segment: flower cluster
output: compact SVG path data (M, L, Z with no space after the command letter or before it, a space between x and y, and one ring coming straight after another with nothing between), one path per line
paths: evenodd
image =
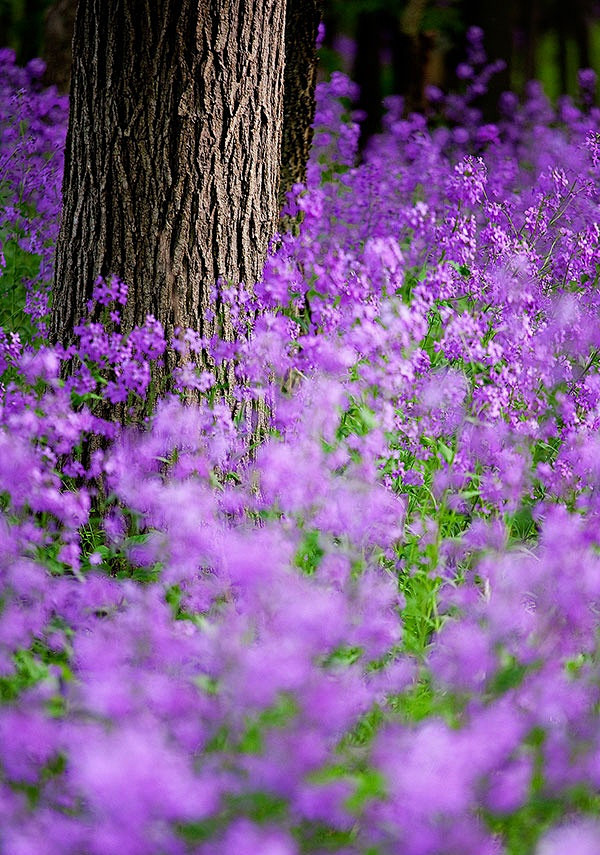
M57 94L56 89L43 89L40 84L46 67L40 59L34 59L23 69L15 65L15 53L4 47L0 52L0 249L0 325L15 330L17 324L30 337L37 332L45 332L44 320L48 312L49 287L52 277L54 248L59 224L64 147L68 114L68 99ZM24 317L16 308L24 303L26 313Z
M82 320L69 350L48 347L41 326L33 343L7 322L0 338L0 847L7 854L212 855L335 853L342 855L597 855L599 843L600 469L600 193L597 174L600 113L592 104L593 76L582 73L580 105L562 100L555 110L533 84L524 103L507 94L501 123L486 127L473 104L489 76L479 31L472 31L467 62L458 71L468 88L462 97L432 93L431 116L404 116L400 102L391 100L385 128L355 167L357 128L340 101L352 94L352 84L340 75L320 86L313 157L307 186L293 189L287 212L303 214L297 233L280 236L252 293L237 284L218 285L241 335L225 344L183 329L170 344L153 317L125 337L118 328L127 287L116 278L96 283L94 319ZM59 212L59 163L40 153L64 134L64 104L37 84L38 64L22 71L7 52L0 54L0 133L21 164L18 182L9 170L0 203L0 225L5 257L0 283L14 289L22 274L10 266L17 244L25 257L47 257ZM178 367L174 387L197 392L195 402L161 396L144 431L108 421L109 405L132 406L151 392L152 364L170 346L188 361ZM235 403L259 400L269 437L249 454L255 431L221 393L224 375L235 374ZM21 117L31 139L25 147L15 130ZM257 320L249 335L239 305Z

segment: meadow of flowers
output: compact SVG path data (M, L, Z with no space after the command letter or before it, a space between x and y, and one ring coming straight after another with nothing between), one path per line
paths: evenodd
M298 231L275 239L261 282L252 290L231 283L219 285L240 332L237 344L202 340L189 329L169 343L153 317L127 337L119 333L119 309L127 299L126 283L98 280L94 299L103 307L104 324L81 320L75 348L50 347L44 336L58 218L67 103L40 83L40 62L19 69L10 50L0 53L0 851L8 855L301 855L600 855L600 434L600 110L593 106L595 75L580 72L581 99L551 105L533 82L524 101L506 93L499 124L484 125L475 104L495 67L486 64L479 30L471 30L460 96L429 91L430 114L404 116L401 101L390 98L385 128L356 168L357 124L347 108L354 86L339 73L319 88L315 138L307 186L295 188L287 213L304 217ZM169 346L182 354L173 393L159 398L144 430L117 426L98 415L99 399L133 407L150 392L151 365ZM225 404L215 372L195 367L200 351L235 363L237 406ZM242 415L246 400L268 402L270 435L257 447ZM68 358L75 371L65 380L60 365ZM182 403L191 387L202 403Z

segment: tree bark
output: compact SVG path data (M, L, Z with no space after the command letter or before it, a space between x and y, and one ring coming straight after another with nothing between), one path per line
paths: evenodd
M44 81L47 85L56 85L60 92L69 93L70 83L72 55L71 48L77 5L77 0L56 0L46 13L44 23L44 42L43 57L47 66Z
M84 313L97 276L117 275L128 284L130 297L120 325L125 332L153 313L170 336L177 327L192 327L204 336L232 337L232 329L213 296L212 287L219 278L252 284L260 275L269 243L277 225L284 77L285 0L80 0L75 26L69 127L66 147L62 223L57 246L50 338L69 344L73 338L73 328Z
M313 124L315 109L314 97L317 72L317 54L316 43L322 8L322 0L287 0L285 36L285 63L283 125L279 195L279 206L283 206L286 194L297 183L304 183L306 179L306 167L313 134Z

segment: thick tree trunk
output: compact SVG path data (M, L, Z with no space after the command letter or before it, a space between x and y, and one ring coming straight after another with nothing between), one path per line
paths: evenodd
M306 167L313 134L312 124L314 119L315 105L314 96L317 72L317 58L316 43L321 15L322 0L287 0L285 38L285 65L284 116L279 193L279 205L283 205L286 193L297 183L304 183L306 179Z
M130 297L121 325L126 331L152 313L162 322L169 336L176 327L192 327L204 336L219 334L228 339L233 332L212 298L211 288L218 278L253 283L260 275L269 242L276 228L283 112L285 1L277 0L80 0L73 43L74 54L69 125L66 149L62 224L57 246L51 337L66 343L72 341L74 324L82 317L97 276L119 275L129 286Z
M71 48L77 5L77 0L56 0L46 13L44 24L44 43L43 56L47 66L44 82L48 85L55 85L63 93L68 93L70 88L71 65L72 57Z

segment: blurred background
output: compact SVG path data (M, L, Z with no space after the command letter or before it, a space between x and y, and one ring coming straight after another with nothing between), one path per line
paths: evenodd
M321 74L342 69L360 85L360 101L355 106L364 111L363 139L380 129L383 97L392 94L403 94L407 111L424 109L427 86L436 86L444 90L461 88L461 81L455 72L465 58L465 38L470 26L477 25L485 31L485 49L490 62L501 58L507 65L490 79L489 88L479 105L487 119L493 121L499 94L508 88L520 94L529 79L540 79L549 98L577 92L577 69L600 66L600 2L596 0L421 0L325 0L325 34L321 52ZM40 55L47 61L46 81L68 92L70 63L70 42L77 0L0 0L0 45L15 48L20 64Z
M548 96L554 101L561 94L576 95L578 91L577 71L583 68L599 69L600 61L600 2L594 0L434 0L325 0L325 41L322 50L322 66L328 70L343 69L359 84L361 93L359 106L366 114L362 135L366 138L380 128L382 99L390 94L404 95L406 112L425 109L427 86L435 86L445 91L459 91L465 86L464 79L467 35L470 27L477 26L484 30L484 46L488 61L504 60L505 66L490 77L488 89L478 104L488 122L496 119L499 94L507 89L522 95L528 80L539 79Z

